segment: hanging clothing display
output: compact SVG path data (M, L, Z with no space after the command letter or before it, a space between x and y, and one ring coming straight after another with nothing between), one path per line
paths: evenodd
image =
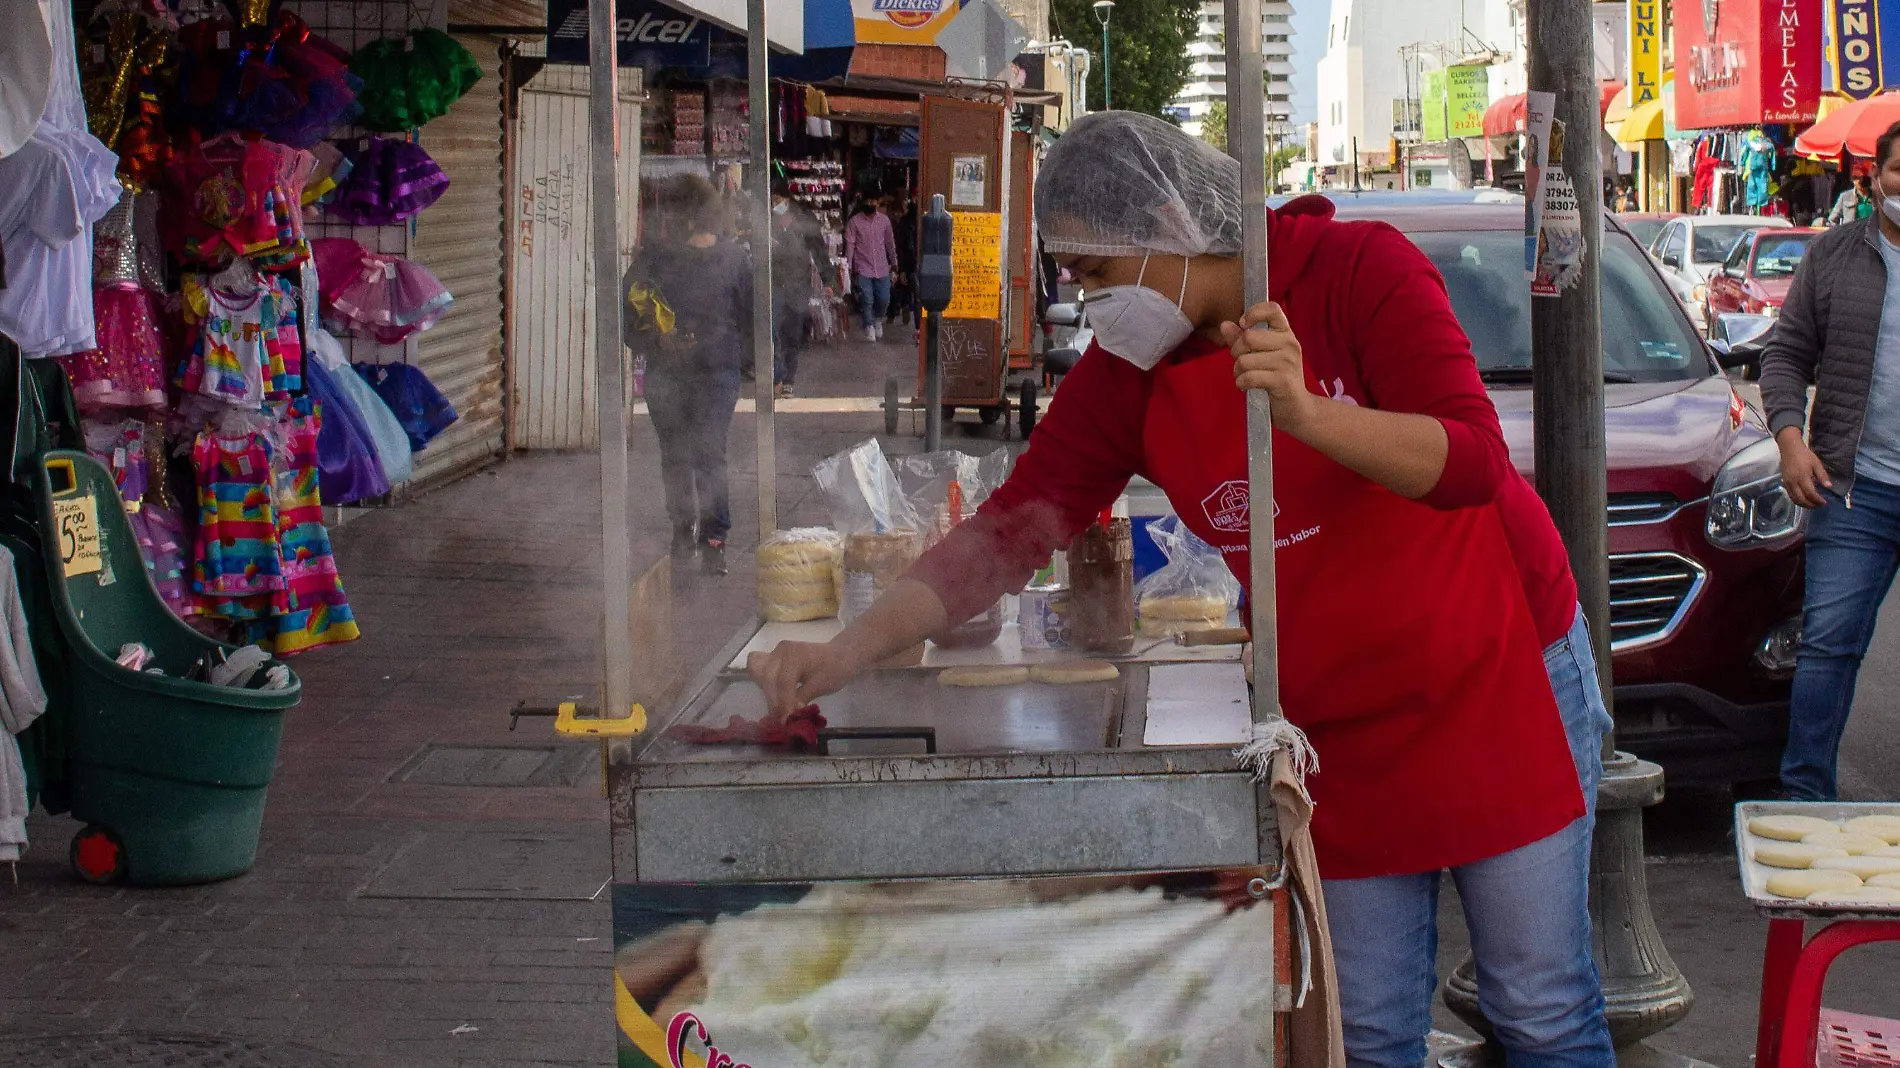
M417 128L446 113L482 76L478 65L464 46L439 29L418 29L401 38L388 38L365 45L348 60L351 71L361 80L361 115L356 121L366 129L391 132Z
M431 157L417 144L381 137L371 137L357 143L347 159L347 177L326 204L329 215L355 225L373 226L390 225L411 219L442 196L450 181Z
M1740 178L1743 186L1743 202L1750 209L1759 210L1769 203L1773 176L1776 164L1777 150L1775 144L1757 129L1747 138L1739 163Z
M441 393L420 369L405 364L357 365L356 370L387 404L402 426L414 451L421 452L430 441L455 422L458 416L449 400Z
M12 553L0 546L0 625L6 632L0 636L0 861L18 861L28 842L25 821L31 809L27 795L25 767L17 739L46 709L48 699L36 666Z

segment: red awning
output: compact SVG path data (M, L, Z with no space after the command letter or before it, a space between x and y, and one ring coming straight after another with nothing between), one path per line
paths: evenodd
M1509 137L1523 132L1526 124L1526 94L1513 94L1497 101L1488 108L1483 117L1483 132L1486 137ZM1600 83L1599 108L1600 116L1608 111L1611 104L1624 87L1624 82L1612 80Z
M1508 137L1524 131L1526 121L1526 95L1521 93L1507 96L1490 105L1483 117L1483 132L1486 137Z

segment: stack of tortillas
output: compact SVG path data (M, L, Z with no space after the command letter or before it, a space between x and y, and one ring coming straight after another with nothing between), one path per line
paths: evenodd
M1766 879L1766 890L1775 896L1835 907L1900 905L1900 815L1870 815L1839 822L1796 813L1757 816L1748 823L1749 854L1755 862L1776 870Z
M1158 595L1143 597L1139 603L1140 630L1144 636L1161 638L1197 630L1216 629L1225 626L1230 606L1225 596L1193 595Z
M838 615L842 570L843 542L834 532L820 528L803 528L779 532L757 550L758 594L761 617L768 622L792 622L828 618Z

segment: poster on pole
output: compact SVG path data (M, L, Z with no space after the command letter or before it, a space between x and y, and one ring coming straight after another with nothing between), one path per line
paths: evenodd
M952 297L944 315L945 319L995 319L999 314L1001 295L1001 214L994 212L955 212L952 245Z
M1526 120L1523 158L1525 209L1525 271L1535 271L1537 242L1543 207L1542 193L1543 177L1548 160L1547 149L1555 103L1555 94L1547 92L1529 92L1526 98Z
M954 208L963 207L982 208L988 204L987 185L987 155L956 155L952 161L950 206Z
M1561 165L1548 165L1544 171L1542 191L1543 206L1538 239L1538 254L1531 284L1532 297L1557 298L1581 277L1584 254L1584 242L1577 192ZM1554 124L1553 143L1560 146L1562 137L1561 124Z

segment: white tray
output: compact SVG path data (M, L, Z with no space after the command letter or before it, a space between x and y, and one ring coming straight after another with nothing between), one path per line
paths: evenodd
M1900 915L1900 904L1872 904L1844 907L1811 904L1770 894L1765 885L1770 875L1779 870L1756 862L1752 857L1750 843L1757 840L1746 829L1751 819L1768 815L1801 815L1836 821L1868 815L1900 815L1900 803L1876 802L1821 802L1757 801L1738 803L1735 807L1735 837L1738 861L1745 895L1760 913L1773 918L1818 919L1867 919L1890 920Z

